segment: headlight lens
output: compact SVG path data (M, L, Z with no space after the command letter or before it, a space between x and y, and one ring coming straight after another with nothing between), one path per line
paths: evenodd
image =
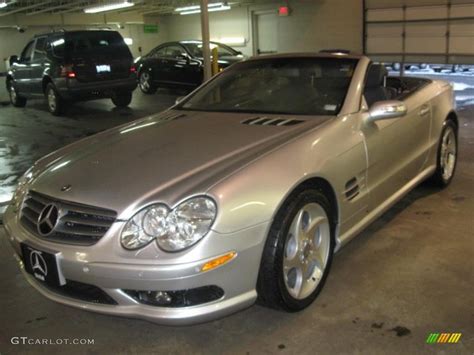
M194 244L204 237L209 231L215 218L217 210L216 206L213 200L207 197L196 197L188 200L179 205L171 211L165 205L152 205L140 211L128 221L122 232L121 239L122 246L127 249L137 249L146 245L156 238L160 248L166 251L173 252L182 250Z
M13 206L15 211L19 210L22 202L28 190L28 187L32 179L33 175L32 173L33 167L29 168L19 180L11 202Z

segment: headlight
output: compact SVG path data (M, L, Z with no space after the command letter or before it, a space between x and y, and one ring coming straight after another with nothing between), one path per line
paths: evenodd
M182 250L196 243L208 233L216 216L216 206L213 200L207 197L196 197L183 202L171 211L165 205L152 205L140 211L136 214L128 221L123 230L121 236L121 242L123 247L130 250L141 248L156 239L160 248L166 251L173 252Z
M13 206L15 211L19 210L22 202L28 190L28 187L31 181L33 176L32 171L33 167L29 168L19 180L11 202Z

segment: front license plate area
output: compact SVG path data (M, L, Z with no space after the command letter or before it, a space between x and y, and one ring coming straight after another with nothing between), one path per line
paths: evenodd
M24 264L25 270L39 281L53 287L63 286L66 282L60 276L57 259L57 255L55 254L43 251L30 246L24 243L21 243L22 256L22 260Z

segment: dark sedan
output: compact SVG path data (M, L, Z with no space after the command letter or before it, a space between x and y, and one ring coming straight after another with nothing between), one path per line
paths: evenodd
M160 45L138 60L136 64L139 80L139 87L144 93L149 94L155 93L158 87L181 87L193 89L201 84L203 80L203 46L202 41L190 40L177 42L170 42ZM218 51L218 60L219 68L223 69L234 63L245 59L242 53L226 45L215 42L211 42L211 49L217 47Z

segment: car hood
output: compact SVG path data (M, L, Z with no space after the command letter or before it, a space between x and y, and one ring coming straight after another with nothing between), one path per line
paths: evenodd
M30 186L31 189L62 200L115 210L120 218L128 218L139 208L151 203L162 202L172 206L191 195L205 193L209 187L266 153L331 118L320 117L308 119L294 118L297 124L283 126L263 125L255 124L249 125L246 121L260 118L254 114L211 113L170 110L166 112L111 129L70 145L46 157L36 164L35 177ZM69 191L62 192L62 187L70 185ZM288 120L293 117L280 117Z

